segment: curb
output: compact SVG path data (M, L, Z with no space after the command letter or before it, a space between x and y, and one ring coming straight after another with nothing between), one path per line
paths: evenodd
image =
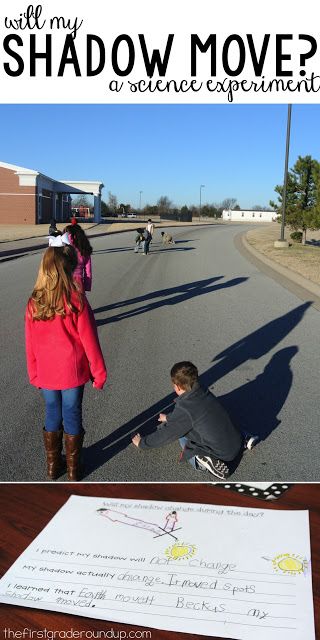
M246 236L247 232L243 232L240 236L241 243L246 251L250 254L259 262L265 265L274 272L279 274L284 278L288 280L295 285L300 287L313 296L318 305L320 305L320 286L314 283L298 273L272 260L252 247L252 246L248 241Z

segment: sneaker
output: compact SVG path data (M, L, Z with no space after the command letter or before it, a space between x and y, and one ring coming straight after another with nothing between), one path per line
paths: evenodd
M196 458L195 459L195 469L200 472L207 472L207 469L198 462Z
M258 442L259 440L259 436L255 435L253 436L247 436L247 437L244 444L244 448L251 451Z
M212 458L208 456L200 456L196 455L195 458L197 462L200 466L208 471L213 475L222 480L224 480L228 478L230 474L230 471L227 465L221 460Z

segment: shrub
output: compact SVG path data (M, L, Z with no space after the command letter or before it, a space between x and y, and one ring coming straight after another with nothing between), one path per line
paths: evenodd
M296 242L302 242L303 233L299 231L295 231L290 234L290 238Z

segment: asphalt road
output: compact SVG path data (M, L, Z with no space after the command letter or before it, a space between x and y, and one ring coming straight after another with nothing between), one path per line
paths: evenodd
M159 411L166 412L173 399L169 373L173 362L188 359L198 366L202 382L210 386L242 430L259 434L261 441L253 451L245 454L232 477L232 481L311 481L320 479L319 450L319 311L266 275L243 257L235 247L234 238L245 230L244 225L188 227L174 231L176 245L162 249L158 230L148 257L133 253L133 232L92 239L94 272L93 290L88 296L95 313L101 342L109 373L108 383L100 393L88 384L85 392L84 407L86 481L175 481L200 482L213 480L211 474L196 472L186 463L178 463L180 449L178 443L150 451L138 451L131 443L131 434L148 432L156 428ZM25 368L23 322L25 304L34 283L41 254L40 252L1 264L1 384L1 423L0 472L2 481L46 481L42 444L43 404L40 392L29 385Z

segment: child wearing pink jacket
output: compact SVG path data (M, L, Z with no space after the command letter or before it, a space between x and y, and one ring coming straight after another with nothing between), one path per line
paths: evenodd
M91 245L82 227L78 224L72 224L67 226L64 230L68 235L69 240L71 244L76 250L78 262L73 275L74 279L79 283L84 291L91 291L92 285L92 263L91 259L92 249Z

